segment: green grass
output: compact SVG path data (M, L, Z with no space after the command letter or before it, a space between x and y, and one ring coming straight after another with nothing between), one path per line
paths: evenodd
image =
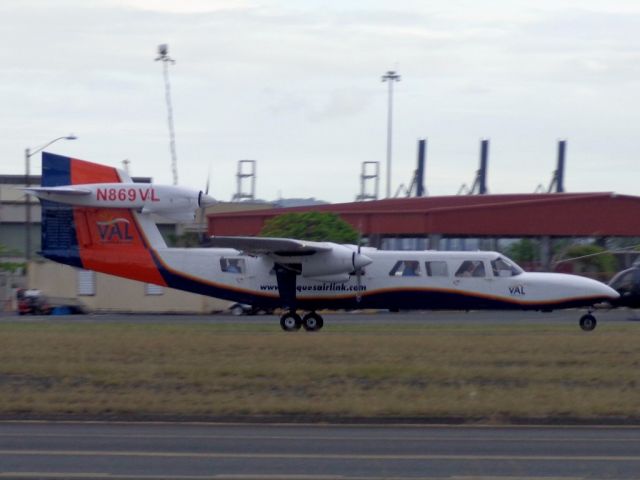
M0 415L152 415L165 416L276 415L304 415L334 417L415 417L426 418L465 417L497 421L514 418L640 419L640 331L636 325L606 326L587 334L571 326L492 326L366 325L333 326L317 334L285 334L275 325L136 325L132 324L16 323L0 324Z

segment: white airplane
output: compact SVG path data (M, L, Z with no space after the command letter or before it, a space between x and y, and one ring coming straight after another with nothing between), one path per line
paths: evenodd
M211 237L212 248L168 248L151 216L153 212L178 220L193 219L196 210L215 201L202 192L179 187L134 183L123 170L43 152L42 186L24 189L42 201L42 255L58 262L136 280L266 308L284 308L279 324L286 331L322 329L323 319L316 311L322 309L444 309L465 310L488 309L547 311L566 308L587 307L589 312L580 318L580 327L586 331L596 328L596 320L592 313L594 305L604 302L613 303L620 295L604 283L575 275L525 272L512 261L497 252L383 251L373 248L289 239L249 237ZM301 317L298 310L308 312Z

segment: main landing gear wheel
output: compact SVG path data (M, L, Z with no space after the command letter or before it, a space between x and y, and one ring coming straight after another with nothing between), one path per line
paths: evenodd
M580 326L583 331L591 331L595 329L597 324L596 318L593 315L589 314L585 314L585 315L581 317L579 322Z
M315 312L310 312L305 315L302 320L302 325L306 331L312 332L320 330L323 326L323 319L320 315Z
M280 319L280 324L282 329L287 332L291 332L296 331L300 329L302 324L302 321L300 316L294 312L289 312L282 315Z

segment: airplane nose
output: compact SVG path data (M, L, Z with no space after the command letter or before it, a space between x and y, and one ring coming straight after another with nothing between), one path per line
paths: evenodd
M609 300L615 300L619 298L620 294L616 290L605 284L595 280L591 280L590 285L591 288L596 291L598 295L601 295L604 299Z
M614 299L620 298L620 293L615 290L608 285L602 285L607 288L605 288L605 294L612 300L616 300Z

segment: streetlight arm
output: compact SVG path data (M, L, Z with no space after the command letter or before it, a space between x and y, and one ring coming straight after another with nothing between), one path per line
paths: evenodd
M69 140L74 140L78 138L75 135L71 134L70 135L58 137L50 141L44 145L32 151L28 149L28 153L26 154L30 157L40 152L52 144L60 140L64 139Z
M53 143L63 139L70 140L74 140L78 138L74 135L69 133L69 135L56 138L50 141L44 145L32 151L29 148L25 149L25 184L27 187L31 185L30 170L30 160L32 156L40 152ZM25 206L26 207L25 222L25 257L28 263L31 259L31 201L27 195Z

